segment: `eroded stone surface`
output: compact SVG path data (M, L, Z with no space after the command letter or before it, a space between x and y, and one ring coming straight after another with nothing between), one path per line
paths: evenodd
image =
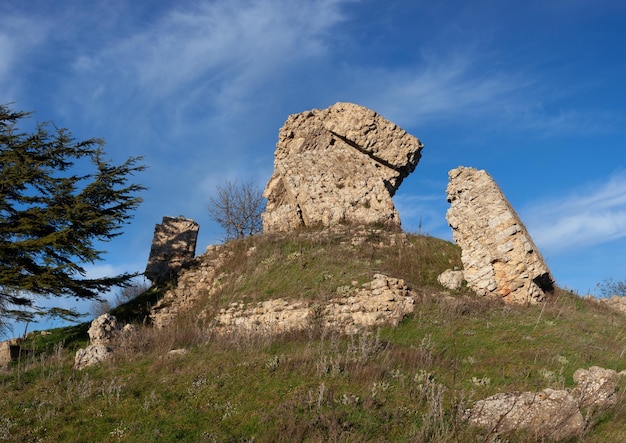
M579 435L584 430L584 419L578 407L577 401L565 390L545 389L539 392L523 392L501 393L476 402L468 413L469 422L475 425L493 432L507 432L521 430L529 431L537 438L547 438L558 441Z
M463 284L464 278L462 271L452 270L448 269L441 274L437 277L437 281L444 287L451 290L457 290L461 288Z
M148 262L144 275L154 283L157 283L175 276L180 270L194 259L199 226L195 221L181 217L172 217L164 216L161 224L155 225L154 235Z
M282 299L276 299L250 305L242 303L233 303L227 308L221 310L215 318L215 329L221 332L248 332L272 334L315 327L317 326L347 334L354 334L363 329L386 325L396 326L407 315L413 311L415 301L412 293L403 280L389 277L381 274L376 274L371 282L365 284L360 288L353 286L340 287L336 297L323 306L315 306L305 300L290 301Z
M108 313L105 313L93 320L88 331L88 336L89 334L91 344L96 345L100 344L107 345L111 342L115 334L118 332L119 328L116 317Z
M506 302L521 304L542 302L546 292L553 291L553 279L548 268L523 224L495 182L485 171L472 168L459 167L449 172L449 183L447 189L447 196L450 206L446 216L456 242L462 249L463 273L469 287L478 294L500 297Z
M93 344L95 345L90 345L86 348L82 348L78 350L75 356L74 369L81 370L87 367L100 363L109 359L112 354L112 350L109 346L102 344Z
M577 369L573 375L573 379L576 385L571 394L579 400L580 407L588 407L594 405L603 408L614 406L617 400L616 391L617 383L620 376L615 370L593 366L588 369Z
M371 110L351 103L338 103L324 110L312 110L290 116L280 131L275 155L274 172L267 185L264 194L268 201L263 217L263 232L290 231L300 227L317 225L330 226L341 222L356 223L384 223L400 225L400 219L391 199L405 177L414 170L419 160L423 146L419 140Z
M615 406L617 402L617 383L620 377L626 376L626 371L619 372L594 366L588 369L578 369L573 376L575 386L571 391L547 389L537 392L518 392L500 393L474 403L472 407L466 411L466 419L472 424L485 429L494 434L522 430L531 432L538 439L548 438L555 441L568 439L581 434L585 426L581 408L595 407L601 410Z
M90 345L85 348L81 348L76 352L75 359L74 368L80 370L84 368L101 362L109 359L112 354L112 349L110 345L113 340L120 330L116 317L108 313L106 313L93 320L88 331L90 339Z

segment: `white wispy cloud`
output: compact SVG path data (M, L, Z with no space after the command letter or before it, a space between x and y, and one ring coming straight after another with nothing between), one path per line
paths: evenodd
M485 70L476 72L482 61L476 54L458 52L443 56L427 58L424 66L415 66L408 70L381 72L380 78L389 85L384 91L384 95L376 99L388 113L419 121L438 119L447 119L478 112L484 112L487 108L506 107L507 101L528 87L529 81L510 73Z
M535 134L550 136L570 133L575 130L578 134L596 134L614 130L623 126L626 119L626 114L619 110L567 108L560 105L555 109L550 109L565 96L576 94L581 85L570 84L566 92L561 86L562 76L547 76L541 65L526 69L497 62L502 56L498 49L486 50L478 35L474 41L459 42L454 50L430 47L428 43L415 50L423 53L422 61L400 68L351 66L345 70L352 71L353 81L349 88L368 105L404 126L452 122L457 125L463 122L472 125L478 123L492 131L520 132L531 131Z
M592 187L586 187L562 199L543 201L529 207L524 211L527 219L526 223L536 243L542 248L556 252L563 252L569 250L608 242L626 237L626 171L620 171L609 177L605 183L597 183Z
M251 92L262 87L264 82L303 62L310 63L328 50L327 35L330 29L343 20L341 1L331 0L292 2L281 0L219 0L210 2L175 4L152 23L126 35L114 36L100 48L84 48L73 60L74 74L67 88L82 87L92 92L92 98L103 98L100 108L115 103L141 107L146 111L165 106L170 117L182 113L186 118L188 110L198 113L217 115L236 112L238 105L249 101Z

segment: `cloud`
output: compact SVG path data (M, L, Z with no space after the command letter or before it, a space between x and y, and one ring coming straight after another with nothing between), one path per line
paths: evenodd
M471 125L479 124L490 131L523 133L529 131L542 136L550 136L575 133L582 135L604 134L622 127L626 119L626 115L620 110L571 108L560 104L564 98L573 96L589 86L572 81L567 88L562 87L563 75L556 72L549 75L545 67L539 65L522 67L501 62L505 57L496 46L480 41L479 35L457 44L453 51L427 42L414 50L421 54L420 60L403 67L361 66L347 66L345 70L353 81L348 88L353 96L361 97L363 102L404 127L429 124L447 125L451 123L457 126L464 123Z
M299 63L310 63L328 50L327 38L330 29L343 20L340 0L292 2L281 0L219 0L208 2L177 4L134 32L119 36L113 35L98 48L84 47L75 57L72 64L74 72L68 89L78 85L92 94L80 94L85 98L104 100L99 104L104 107L112 102L135 107L140 106L148 111L161 107L172 118L184 119L200 110L217 115L236 112L255 90L259 90L264 82Z
M427 57L423 66L416 65L408 69L379 72L377 77L389 87L378 89L384 91L384 95L372 99L380 103L380 108L390 115L398 115L410 121L428 121L455 118L459 116L493 111L497 108L505 108L511 97L519 95L521 91L528 88L530 82L519 75L488 70L482 71L477 70L484 61L468 48L467 52L457 52L443 56Z
M540 247L557 252L565 252L569 250L600 244L626 237L626 171L619 171L610 177L606 182L582 189L564 198L540 202L526 209L528 227L535 241Z

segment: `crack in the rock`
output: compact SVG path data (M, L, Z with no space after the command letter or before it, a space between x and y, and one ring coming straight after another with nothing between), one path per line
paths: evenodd
M407 175L403 171L404 167L397 168L392 165L388 162L383 159L376 156L373 153L369 152L361 147L353 141L333 131L329 131L330 133L338 138L350 146L354 148L365 155L386 167L395 171L399 173L401 177Z

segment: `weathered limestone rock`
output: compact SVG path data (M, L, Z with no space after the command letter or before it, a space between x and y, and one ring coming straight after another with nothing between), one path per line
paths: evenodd
M268 200L263 216L263 232L290 231L303 226L321 225L328 226L343 222L364 224L379 222L400 225L400 219L391 199L405 177L414 170L420 158L423 146L419 140L371 110L351 103L338 103L324 110L312 110L290 116L280 131L275 156L274 171L263 194Z
M74 369L81 370L85 368L99 363L109 359L112 354L112 350L109 346L101 344L94 345L89 345L87 348L78 350L75 356Z
M469 287L478 294L500 297L507 303L527 304L540 302L545 298L545 293L553 291L553 279L544 261L523 224L495 182L485 171L472 168L459 167L448 172L450 180L447 189L447 198L451 205L446 216L456 242L462 249L462 261L464 265L464 275Z
M118 332L119 328L116 317L108 313L105 313L93 320L88 330L88 334L92 345L100 345L98 344L108 345L112 340L115 334Z
M121 330L118 324L116 317L108 313L106 313L93 320L88 331L90 339L90 344L87 348L78 350L75 356L74 368L80 370L86 367L105 361L111 357L113 350L111 346L112 341L117 337ZM132 328L125 327L123 330L130 334Z
M461 288L464 280L464 276L462 271L457 271L449 269L438 276L437 281L444 287L450 290L457 290Z
M148 263L144 275L154 283L158 283L175 275L185 266L194 259L199 226L195 221L180 216L176 218L164 216L161 224L155 225L155 230Z
M247 306L242 303L233 303L227 309L222 309L215 318L215 329L220 332L268 333L272 334L308 328L316 326L339 331L351 335L363 329L386 325L396 326L403 318L414 310L414 297L403 280L376 274L373 281L365 284L360 288L352 286L340 287L338 291L338 297L329 301L325 306L314 306L306 300L291 301L276 299Z
M610 407L615 405L617 401L616 390L618 380L620 376L615 370L601 368L601 367L594 366L588 369L578 369L573 375L573 379L576 385L571 394L579 401L580 408L588 407L593 405L602 408Z
M519 430L529 431L539 439L546 438L557 441L573 437L580 434L584 428L584 419L578 407L577 401L565 390L545 389L539 392L524 392L502 393L493 396L476 402L468 412L468 419L470 423L493 432L507 432Z

